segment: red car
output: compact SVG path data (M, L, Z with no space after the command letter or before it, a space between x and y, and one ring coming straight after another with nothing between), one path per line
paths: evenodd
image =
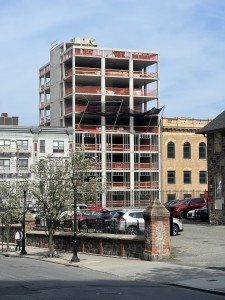
M169 206L166 208L170 211L170 215L174 217L183 218L184 218L187 216L187 212L191 210L199 209L200 208L207 205L207 200L201 197L197 198L194 198L181 200L178 204Z

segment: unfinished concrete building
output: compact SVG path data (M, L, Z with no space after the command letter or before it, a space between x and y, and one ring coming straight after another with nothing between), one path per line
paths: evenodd
M50 51L50 62L39 69L39 126L48 126L72 127L74 131L72 148L85 146L87 155L98 157L99 164L93 175L101 177L103 183L107 185L107 191L94 200L96 204L108 207L115 207L146 206L149 199L160 199L159 152L159 121L161 110L159 102L159 55L154 52L131 50L102 48L96 45L93 39L81 38L75 38L70 41L55 45Z

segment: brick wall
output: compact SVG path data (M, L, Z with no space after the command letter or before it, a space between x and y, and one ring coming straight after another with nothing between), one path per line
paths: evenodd
M143 252L145 245L145 240L144 236L117 235L113 234L89 233L77 233L77 246L79 252L105 255L116 256L124 257L137 258L143 259ZM63 251L73 251L73 232L56 232L54 239L55 243L55 249ZM48 245L46 235L44 231L28 231L26 234L26 245L29 246L44 248L48 248Z

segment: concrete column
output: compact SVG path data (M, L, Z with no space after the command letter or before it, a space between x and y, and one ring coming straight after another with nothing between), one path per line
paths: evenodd
M168 210L157 200L151 200L149 206L145 209L144 213L145 227L145 243L144 256L144 260L151 261L159 260L164 258L168 258L170 255L170 214Z

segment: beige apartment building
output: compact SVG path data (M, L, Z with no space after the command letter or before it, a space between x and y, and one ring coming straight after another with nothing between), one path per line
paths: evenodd
M200 129L210 122L210 120L197 119L181 117L171 118L163 117L161 121L161 198L163 203L169 200L203 196L208 189L207 160L207 139L202 135L196 134L196 131Z

